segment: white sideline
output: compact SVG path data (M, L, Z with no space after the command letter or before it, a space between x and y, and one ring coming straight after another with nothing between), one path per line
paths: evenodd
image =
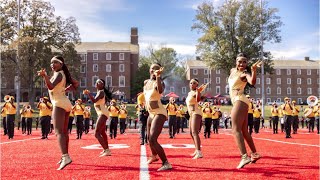
M1 142L0 144L7 144L11 143L20 142L31 140L37 139L41 139L41 137L35 137L37 138L32 138L20 140L16 140L5 142ZM47 136L50 137L55 135L49 135L51 136Z
M145 145L141 145L140 163L140 178L138 179L143 180L148 180L150 179L148 167L147 160L146 147Z

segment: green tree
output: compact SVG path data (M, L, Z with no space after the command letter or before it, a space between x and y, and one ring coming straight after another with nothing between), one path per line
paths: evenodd
M48 2L42 1L24 0L20 5L20 31L18 32L16 27L18 22L17 13L17 9L18 7L16 1L8 0L3 0L0 7L1 37L1 46L4 46L3 58L2 69L3 74L7 75L6 79L13 80L15 70L17 67L20 74L22 88L24 87L28 88L29 99L32 103L35 95L34 88L36 87L40 87L42 79L38 77L36 71L42 68L46 68L49 73L50 71L50 60L54 54L62 54L65 58L66 64L72 65L69 67L72 74L77 77L77 73L79 73L79 68L75 65L80 64L80 60L74 48L74 43L80 43L80 38L75 18L71 17L65 19L59 16L54 16L54 7ZM20 63L17 65L16 56L18 52ZM4 66L15 67L13 68L4 68Z
M149 65L145 63L144 64L140 64L136 73L136 75L133 80L131 84L131 97L135 97L138 93L143 91L144 82L145 80L150 78L149 71L150 65ZM143 56L142 58L144 58Z
M231 68L235 66L235 60L238 53L243 52L248 55L251 60L253 60L248 63L251 64L258 60L261 52L260 35L263 31L263 42L279 43L281 41L280 30L282 23L279 16L275 15L279 10L275 8L267 8L268 3L264 1L263 8L260 7L260 0L244 0L240 2L236 0L227 0L222 6L215 8L213 4L209 2L205 2L198 6L193 26L190 28L201 34L201 36L198 40L197 51L208 66L217 69L221 69L228 73L229 73ZM272 71L272 54L269 52L264 52L265 66L265 71L271 73ZM261 30L261 23L263 26L262 32Z

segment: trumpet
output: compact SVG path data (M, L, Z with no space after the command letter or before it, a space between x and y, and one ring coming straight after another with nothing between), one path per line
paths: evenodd
M29 106L28 104L26 107L27 110L30 110L31 108L30 104Z
M44 99L42 98L40 98L39 102L42 103L44 102Z
M5 95L4 100L5 102L9 103L11 100L11 96L9 95Z
M90 112L91 111L91 107L90 106L86 106L85 109Z

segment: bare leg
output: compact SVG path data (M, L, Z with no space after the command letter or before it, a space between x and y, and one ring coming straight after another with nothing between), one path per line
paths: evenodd
M105 130L106 126L106 122L107 118L105 115L100 115L102 116L99 116L96 123L97 123L96 127L95 128L95 136L103 148L103 149L107 149L109 148L108 145L107 135Z
M160 114L161 115L156 115L153 119L151 123L150 134L149 139L151 151L155 151L155 153L159 155L160 159L161 159L163 164L167 161L167 159L164 151L161 145L157 141L160 134L162 130L164 122L165 122L166 118L164 115ZM153 154L154 156L154 152L152 152Z
M53 111L52 116L55 129L55 132L57 136L60 149L63 155L64 154L68 154L68 140L69 138L67 130L68 127L69 113L65 113L67 112L63 109L58 107L53 107Z
M243 102L237 100L233 106L231 113L232 129L233 134L235 138L236 143L240 151L241 155L243 155L247 153L244 142L244 139L242 131L243 131L244 119L248 117L246 116L248 109L248 105Z
M250 150L251 148L252 153L255 153L256 151L256 149L251 135L249 134L248 129L248 120L249 119L245 118L244 119L242 127L242 133L245 140L249 146ZM247 116L248 114L246 110L246 115L242 117L248 117Z
M147 120L147 137L151 151L153 156L156 156L157 154L157 153L156 149L152 146L151 147L150 141L150 137L151 125L154 119L153 119L149 116Z
M196 114L191 117L192 118L191 125L191 134L193 138L196 149L196 150L200 150L201 143L199 135L199 131L201 126L201 122L202 120L201 115Z

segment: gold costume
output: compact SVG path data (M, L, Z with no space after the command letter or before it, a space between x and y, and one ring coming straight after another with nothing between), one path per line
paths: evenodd
M197 114L201 116L202 114L202 113L199 107L198 108L198 103L196 99L196 95L197 91L190 91L188 94L188 95L186 99L187 108L189 113L190 117L192 117L192 115Z
M66 95L65 94L66 78L64 73L62 70L58 72L54 72L54 76L52 77L50 81L52 82L59 74L59 72L62 76L62 80L51 90L49 90L50 100L51 98L52 105L63 109L67 112L70 112L72 107L72 105L70 101Z
M244 93L244 89L247 83L248 82L243 82L240 77L240 75L244 73L243 71L234 70L230 75L228 79L229 86L230 90L230 97L233 105L237 100L241 101L247 104L248 105L251 103Z
M104 115L108 117L109 113L105 105L105 95L104 97L100 99L95 103L94 102L94 107L98 115L99 116ZM102 91L104 90L99 90Z
M150 117L152 118L156 115L161 114L167 117L167 112L160 100L161 96L161 95L156 88L157 86L157 82L152 80L148 80L144 87L144 91L143 91L145 98L146 105L145 105Z

